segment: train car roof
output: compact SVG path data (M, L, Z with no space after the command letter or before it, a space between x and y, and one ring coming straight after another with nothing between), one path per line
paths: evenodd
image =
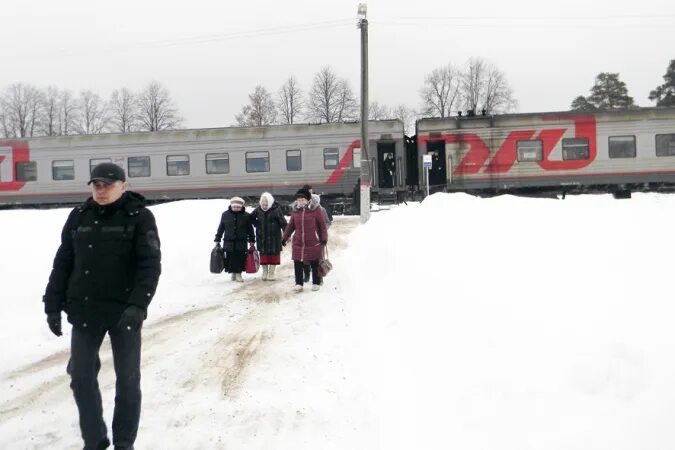
M96 141L153 142L220 139L224 138L233 139L258 139L278 137L309 136L321 136L340 133L356 128L360 129L360 122L341 122L314 124L271 125L260 127L220 127L165 130L152 132L146 131L139 131L127 133L106 133L83 135L49 136L40 136L25 138L0 139L6 141L27 140L34 143L38 143L57 142L61 144L74 143L81 144ZM403 133L403 123L398 119L389 119L385 120L369 120L369 134L376 133ZM308 134L309 129L312 133Z
M437 129L441 127L447 129L464 129L487 128L526 125L544 123L553 123L557 121L569 121L580 115L592 115L598 122L631 121L651 120L655 119L664 120L675 119L675 107L645 107L616 110L607 110L586 112L576 111L537 112L519 113L514 113L491 115L456 116L441 118L434 117L417 119L416 124L417 133Z

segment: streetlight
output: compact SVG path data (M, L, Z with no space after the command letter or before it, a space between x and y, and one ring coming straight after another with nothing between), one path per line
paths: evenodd
M357 26L361 31L361 153L360 176L360 211L361 223L367 222L370 216L370 174L368 154L368 34L367 5L361 2L358 6L358 22Z

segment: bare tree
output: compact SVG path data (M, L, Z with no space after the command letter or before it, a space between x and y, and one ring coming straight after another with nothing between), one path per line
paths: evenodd
M392 112L386 105L382 105L375 101L370 103L369 108L369 120L380 120L392 118Z
M137 130L139 126L139 119L138 104L135 96L133 92L127 88L123 88L113 91L109 102L110 128L112 131L124 133L132 132Z
M13 134L14 127L10 122L8 117L7 117L1 104L0 105L0 131L2 132L1 136L8 139L16 137Z
M446 66L434 69L431 73L426 76L424 84L420 92L423 104L423 114L444 117L450 116L458 96L460 84L460 77L457 70L450 64Z
M509 85L505 74L495 66L490 65L487 75L485 87L485 92L482 98L482 109L485 109L486 113L505 113L514 110L517 106L517 102L513 96L513 92Z
M505 74L498 69L495 65L487 62L480 58L470 58L466 65L466 69L461 75L461 79L460 94L462 98L464 107L468 110L475 112L485 110L486 113L497 113L508 112L516 106L511 89L508 84Z
M309 95L309 101L307 107L307 115L308 119L329 123L336 121L339 109L340 97L340 84L337 76L329 66L325 66L315 75Z
M296 119L300 117L304 106L302 97L302 93L295 78L291 75L281 88L279 94L278 107L284 123L289 124L295 123Z
M264 126L275 123L277 113L275 104L270 93L263 87L259 85L255 87L253 94L249 94L249 104L242 107L242 112L235 117L238 125L243 127Z
M404 126L404 133L409 136L413 134L415 130L415 120L417 115L415 111L403 104L400 104L392 110L392 118L398 119L402 121Z
M8 87L0 98L0 108L3 112L3 129L6 128L5 134L14 137L24 138L36 135L38 130L42 103L42 96L39 90L33 86L20 83L16 83Z
M90 90L85 90L80 93L79 103L80 113L76 127L78 134L100 134L104 129L108 123L107 106L100 96Z
M42 98L43 102L42 107L41 133L47 136L56 136L60 133L58 121L59 115L59 98L60 94L58 89L54 86L49 86L43 94Z
M58 123L59 135L69 135L74 133L78 119L78 105L71 92L66 89L59 94L59 108Z
M343 79L338 82L338 98L336 116L336 122L342 122L348 120L355 120L359 118L359 104L347 80Z
M139 95L139 109L141 129L149 131L158 131L177 128L181 126L182 120L177 109L174 105L166 88L162 87L160 83L156 81L152 81Z
M465 70L461 75L461 82L460 86L463 105L464 109L475 112L478 111L481 101L481 97L485 89L485 82L484 78L486 73L486 64L481 58L470 58L468 62Z

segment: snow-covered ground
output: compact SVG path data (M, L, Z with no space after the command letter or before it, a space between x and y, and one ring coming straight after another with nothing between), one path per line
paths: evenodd
M286 251L277 282L262 282L259 275L245 277L243 286L208 272L207 260L224 201L185 201L153 207L162 239L163 274L144 329L143 370L143 412L137 448L142 449L491 449L675 449L675 334L670 261L675 245L667 229L675 219L675 196L641 195L620 202L607 196L568 197L565 201L507 197L480 199L459 194L435 194L422 202L378 212L362 227L356 218L337 218L330 232L331 259L335 267L320 292L292 293L291 265ZM56 339L46 327L41 300L67 210L0 212L0 449L81 449L76 411L65 372L69 333ZM104 345L100 378L108 424L112 411L114 380L109 349Z

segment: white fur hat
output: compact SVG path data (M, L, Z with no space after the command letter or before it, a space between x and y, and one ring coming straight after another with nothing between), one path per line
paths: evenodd
M265 192L261 194L259 205L260 204L262 208L262 202L263 198L266 198L267 200L268 206L266 207L271 208L274 203L274 198L271 193Z

